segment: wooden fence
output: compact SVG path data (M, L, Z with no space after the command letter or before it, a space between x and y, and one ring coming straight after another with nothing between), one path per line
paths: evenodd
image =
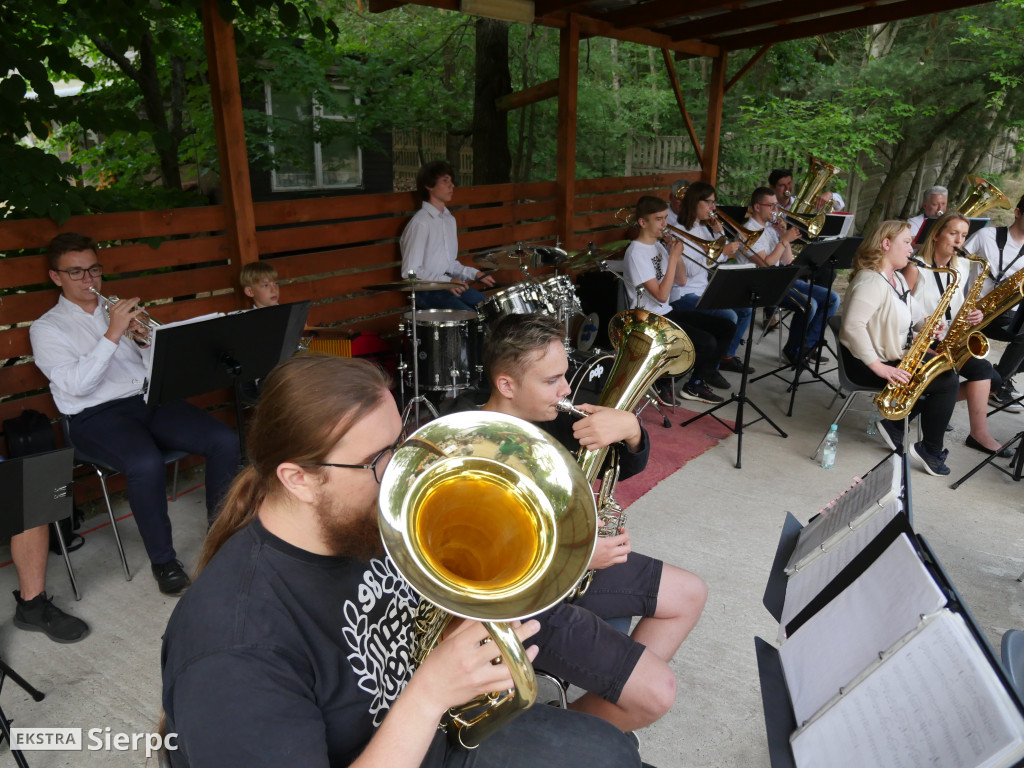
M54 235L68 230L87 234L100 244L104 295L141 296L156 319L164 322L238 308L222 206L73 217L59 228L49 219L0 222L0 420L16 416L24 408L34 408L54 419L58 416L45 378L32 362L28 331L30 323L55 304L59 293L49 280L43 248ZM366 285L400 279L399 237L406 221L421 205L414 193L401 193L261 203L254 206L260 258L275 266L280 276L282 302L311 300L309 323L394 336L400 313L406 309L406 294L370 292ZM460 259L471 265L473 254L522 243L555 244L555 182L458 188L451 207L459 224ZM577 182L573 242L560 244L570 251L623 238L613 214L621 206L632 206L639 195L652 190L662 194L677 174L640 177L586 180ZM234 423L227 390L193 399L228 423ZM496 274L498 281L513 282L523 278L517 271Z

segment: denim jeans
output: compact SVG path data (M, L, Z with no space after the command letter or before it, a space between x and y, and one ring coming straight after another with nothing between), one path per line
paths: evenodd
M543 766L576 765L592 768L640 768L644 766L632 741L614 726L594 716L537 703L490 736L476 749L468 750L452 746L442 733L435 738L420 768L539 768Z
M446 290L417 293L417 309L446 309L470 311L475 311L476 306L487 299L486 295L472 288L467 288L463 293L457 296Z
M198 407L181 400L150 408L144 402L141 395L101 404L86 410L71 419L69 426L72 443L83 452L125 474L128 500L148 555L153 564L165 563L176 558L167 507L166 470L162 449L179 449L202 455L206 458L206 501L208 521L212 523L221 501L237 472L239 460L239 442L235 431Z
M815 285L812 292L809 282L802 280L796 280L781 305L784 309L794 309L794 314L790 327L790 333L784 348L784 353L792 359L796 359L802 351L813 349L820 342L827 319L838 311L841 297L834 291L830 291L825 286ZM807 317L809 312L810 322L808 327ZM807 331L806 340L804 336L805 327Z
M701 297L697 294L689 293L672 303L673 308L704 313L713 316L727 319L736 326L734 333L725 352L725 357L731 357L735 355L741 341L744 337L752 317L752 310L747 307L725 309L707 310L695 308Z

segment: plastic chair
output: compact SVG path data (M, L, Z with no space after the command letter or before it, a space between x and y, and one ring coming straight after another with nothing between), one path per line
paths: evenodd
M1001 656L1004 667L1019 695L1024 698L1024 632L1016 629L1009 629L1003 634L1001 642Z
M105 463L83 452L74 445L70 436L70 417L61 414L62 429L66 445L73 447L75 451L75 463L91 467L98 477L126 580L131 582L132 576L126 558L113 510L107 485L107 479L119 473L117 469L111 467ZM174 464L174 471L172 485L172 500L176 500L178 496L177 490L178 462L189 455L189 452L181 450L163 450L164 464Z

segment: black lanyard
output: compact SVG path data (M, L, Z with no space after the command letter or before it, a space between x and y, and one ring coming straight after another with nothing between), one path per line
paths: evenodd
M947 275L946 285L945 288L943 287L940 274L937 272L932 272L933 276L939 289L940 301L941 303L941 298L946 290L947 290L952 279L952 277ZM947 304L945 311L945 317L947 321L951 320L951 309L950 304Z
M1024 255L1024 246L1022 246L1012 261L1004 268L1003 263L1003 252L1008 239L1008 227L1000 227L996 229L996 242L999 253L999 269L998 274L991 276L996 284L1001 283L1007 271Z
M896 295L901 302L909 308L908 299L911 292L908 287L901 292L885 275L882 275L886 282ZM905 349L910 347L913 341L913 317L911 311L911 316L910 323L907 330L906 336ZM896 273L893 274L894 280L896 279Z

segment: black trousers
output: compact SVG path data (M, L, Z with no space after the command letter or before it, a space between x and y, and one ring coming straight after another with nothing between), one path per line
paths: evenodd
M736 324L725 318L711 315L698 311L673 309L667 317L680 326L690 338L694 346L695 352L694 377L703 379L715 371L725 354L735 332Z

